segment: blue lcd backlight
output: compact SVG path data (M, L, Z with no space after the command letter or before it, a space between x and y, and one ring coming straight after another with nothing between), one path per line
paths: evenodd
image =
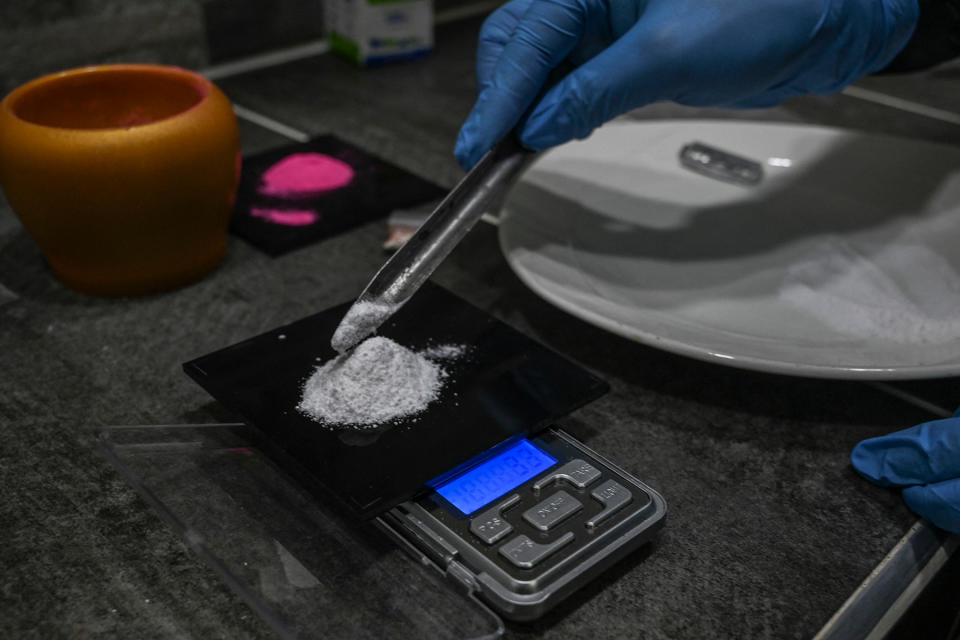
M557 460L539 449L526 439L522 439L514 445L481 464L436 489L438 493L460 511L468 515L511 490L555 464Z

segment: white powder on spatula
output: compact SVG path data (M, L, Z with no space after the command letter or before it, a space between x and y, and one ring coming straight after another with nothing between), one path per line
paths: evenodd
M352 305L336 330L331 340L331 344L336 351L342 354L358 342L376 331L383 321L395 313L400 306L378 302L360 301Z
M298 410L315 420L330 426L350 425L357 426L374 426L420 413L439 396L446 374L440 365L434 362L426 355L417 353L385 337L375 336L363 341L352 350L320 365L305 383ZM446 353L463 354L463 349Z

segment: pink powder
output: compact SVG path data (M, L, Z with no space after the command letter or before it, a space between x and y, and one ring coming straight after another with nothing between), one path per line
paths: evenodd
M355 173L351 166L340 160L321 153L296 153L286 157L276 163L263 173L258 193L269 196L292 197L309 197L345 186L351 182Z
M287 226L308 226L314 224L320 217L316 211L310 210L286 210L266 208L252 207L249 213L254 217L260 218L275 224Z

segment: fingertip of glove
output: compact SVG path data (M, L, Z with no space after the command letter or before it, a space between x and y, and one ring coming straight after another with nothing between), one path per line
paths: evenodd
M485 152L492 144L484 134L483 128L478 126L476 115L471 114L459 131L454 150L454 156L463 169L470 170L480 159Z
M518 107L508 94L495 89L486 89L481 91L473 108L460 130L453 154L464 169L471 169L493 145L514 126L518 115L514 113Z
M875 449L875 439L869 439L860 442L852 449L850 456L850 461L855 470L862 476L869 481L884 486L889 486L888 482L882 478L882 463L877 451Z
M469 170L476 163L475 154L472 143L464 133L462 128L456 142L454 150L454 156L461 167L465 170Z

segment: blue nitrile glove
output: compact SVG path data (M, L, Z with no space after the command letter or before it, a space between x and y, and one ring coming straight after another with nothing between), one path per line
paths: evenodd
M851 453L851 461L855 469L869 481L888 487L903 487L902 496L908 507L937 526L949 531L960 533L960 409L953 417L920 424L911 428L860 442Z
M542 91L564 71L572 70L544 94L519 129L522 144L537 150L588 135L595 127L633 108L665 100L696 106L765 107L804 93L834 93L864 75L885 67L909 40L918 20L917 0L513 0L493 13L482 26L477 55L478 100L459 134L455 153L462 166L471 167L487 149L517 125Z

